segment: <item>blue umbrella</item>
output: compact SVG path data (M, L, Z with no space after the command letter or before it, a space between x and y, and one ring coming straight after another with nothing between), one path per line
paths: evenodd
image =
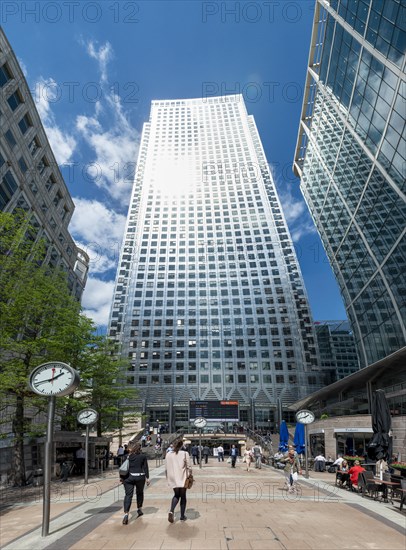
M305 429L304 424L298 422L296 425L294 437L294 444L296 448L296 452L299 454L303 454L305 451Z
M280 436L279 449L281 452L285 452L288 450L289 434L287 426L285 421L283 420L280 425Z

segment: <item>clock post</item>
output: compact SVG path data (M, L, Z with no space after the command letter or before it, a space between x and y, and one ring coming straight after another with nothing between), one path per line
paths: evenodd
M78 413L77 418L78 422L86 426L85 451L85 475L84 484L88 484L88 475L89 453L89 436L90 426L96 422L98 418L98 413L93 409L88 408L82 410Z
M56 403L56 397L61 396L65 396L73 393L80 383L80 378L76 370L69 365L65 363L55 361L42 364L36 367L31 373L29 379L29 387L35 393L43 397L49 397L48 407L47 428L45 445L44 464L43 508L42 531L42 537L48 536L49 532L50 512L50 490L52 467L53 444L54 422Z
M50 496L51 480L52 464L53 444L54 420L56 401L56 397L54 396L49 397L48 408L47 433L45 444L44 467L43 505L42 537L48 536L49 532L50 504Z
M194 424L199 430L199 467L201 470L202 466L202 447L201 442L202 430L207 424L207 420L203 417L199 417L194 420Z
M305 454L305 479L309 478L308 467L308 447L307 443L308 439L307 429L307 425L315 421L315 416L313 412L308 410L301 410L296 413L296 421L304 425L304 434L305 442L304 440Z

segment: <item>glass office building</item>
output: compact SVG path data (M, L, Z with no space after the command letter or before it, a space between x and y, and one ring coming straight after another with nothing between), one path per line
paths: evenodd
M318 387L318 362L314 330L304 285L291 239L253 117L248 115L241 94L221 97L162 101L153 101L149 121L144 125L135 178L115 287L114 298L109 324L109 335L119 343L122 355L128 360L127 383L139 390L138 408L146 412L148 420L168 424L170 430L188 425L190 400L227 400L239 402L239 421L269 428L276 419L276 411Z
M359 370L359 364L352 330L348 321L319 321L315 322L316 335L320 357L320 363L324 384L327 385L345 377Z
M302 114L293 171L301 178L301 189L316 224L339 284L353 330L361 367L366 367L406 347L406 187L405 180L406 158L405 114L406 106L405 59L406 37L406 4L399 0L332 0L317 1Z

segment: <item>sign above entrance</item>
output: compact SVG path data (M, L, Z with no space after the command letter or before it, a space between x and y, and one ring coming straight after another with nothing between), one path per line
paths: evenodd
M239 405L238 401L189 401L189 414L190 422L200 417L204 417L208 422L212 421L223 422L239 422Z

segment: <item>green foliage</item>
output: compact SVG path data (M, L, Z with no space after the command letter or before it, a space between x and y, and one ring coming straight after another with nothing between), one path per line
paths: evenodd
M1 416L3 423L11 423L18 457L16 468L21 470L15 482L21 485L24 481L23 437L41 434L45 431L45 426L35 422L35 416L46 410L48 399L36 395L27 387L30 372L41 363L54 360L68 363L80 372L81 384L78 394L57 400L57 411L60 416L62 429L76 430L78 426L76 420L77 411L90 404L99 412L98 436L104 429L119 428L123 418L118 413L118 405L128 398L134 396L134 392L120 389L114 382L120 382L120 375L123 365L115 360L112 344L104 337L96 336L94 323L82 313L80 303L71 295L65 272L51 268L43 262L45 255L44 243L35 241L35 233L26 218L22 215L0 213L0 397L3 407ZM24 413L28 409L35 412L33 421L28 423Z

